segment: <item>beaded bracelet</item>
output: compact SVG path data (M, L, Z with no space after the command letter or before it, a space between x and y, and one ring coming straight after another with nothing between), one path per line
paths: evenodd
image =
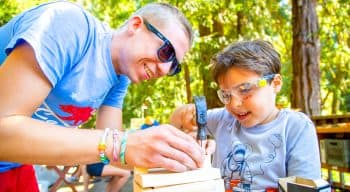
M103 134L100 139L100 141L98 145L98 148L100 160L104 165L109 164L109 159L107 157L105 151L106 153L106 140L110 130L109 128L106 128Z
M117 129L114 129L113 132L113 161L118 161L118 148L119 150L118 145L118 136L119 134Z

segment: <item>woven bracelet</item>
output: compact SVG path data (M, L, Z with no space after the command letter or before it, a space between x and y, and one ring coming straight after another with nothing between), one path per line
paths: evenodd
M119 155L121 164L126 165L125 159L126 143L127 143L128 131L126 131L123 136L121 142L120 150L120 154Z
M125 132L121 141L120 153L119 155L121 164L126 165L125 157L126 147L127 142L128 134L133 132L136 130L130 130Z
M115 129L113 131L113 161L118 161L118 148L119 150L118 143L118 139L119 131Z

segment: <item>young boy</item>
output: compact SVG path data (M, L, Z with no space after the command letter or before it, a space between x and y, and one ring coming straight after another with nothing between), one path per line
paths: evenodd
M213 155L213 166L220 168L226 183L238 183L234 190L241 191L264 191L270 188L277 188L278 179L287 176L298 176L315 179L321 178L318 143L314 125L305 114L287 109L278 109L275 104L276 94L281 90L282 80L280 73L281 64L279 55L270 43L260 40L239 42L230 45L212 58L212 66L213 77L219 86L218 95L225 108L212 109L208 111L208 131L216 141L216 150ZM172 115L171 122L178 127L193 129L193 121L187 116L193 116L194 105L190 104L179 108Z

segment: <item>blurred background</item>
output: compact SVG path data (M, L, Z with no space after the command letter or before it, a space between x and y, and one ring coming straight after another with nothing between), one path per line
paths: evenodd
M123 114L124 128L138 125L143 123L142 119L147 116L151 116L161 123L167 123L169 115L174 108L180 104L192 102L192 95L206 95L208 108L220 107L221 105L216 95L217 86L212 79L209 70L210 57L230 43L239 40L262 39L270 41L280 53L282 61L283 89L277 97L279 107L287 107L300 110L311 116L316 115L326 115L343 114L350 111L350 92L349 88L350 74L350 19L350 0L322 0L318 1L284 0L280 1L276 0L176 0L162 1L140 0L75 0L96 16L107 23L112 27L116 28L129 17L131 13L143 5L152 2L167 2L176 6L183 11L192 24L196 34L194 45L183 61L183 72L175 77L167 77L130 86L124 104ZM16 14L37 4L48 1L38 0L0 0L0 25L4 24ZM94 119L93 117L86 126L93 127Z

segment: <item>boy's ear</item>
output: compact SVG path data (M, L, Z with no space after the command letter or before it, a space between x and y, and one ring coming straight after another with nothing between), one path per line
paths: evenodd
M127 27L128 34L133 34L142 28L143 24L143 22L144 22L142 17L140 16L135 15L130 18L128 22Z
M280 74L276 74L274 78L271 83L272 87L273 86L275 93L277 93L281 90L282 86L283 83L282 78Z

